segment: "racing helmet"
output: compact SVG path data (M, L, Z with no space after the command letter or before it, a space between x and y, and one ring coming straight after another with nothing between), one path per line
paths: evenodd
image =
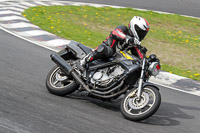
M130 35L135 37L141 41L142 41L148 32L150 28L149 24L146 19L143 18L138 16L134 16L131 20L129 26L129 33Z

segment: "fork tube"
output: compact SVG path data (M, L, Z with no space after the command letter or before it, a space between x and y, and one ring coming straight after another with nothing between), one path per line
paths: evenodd
M140 78L139 83L137 95L137 98L140 99L142 91L143 81L144 76L145 66L146 58L144 58L143 61L142 69Z

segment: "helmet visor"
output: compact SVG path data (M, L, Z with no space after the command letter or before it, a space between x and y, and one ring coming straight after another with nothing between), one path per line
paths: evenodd
M148 32L148 30L144 30L142 29L137 25L135 25L135 30L138 36L140 41L142 41Z

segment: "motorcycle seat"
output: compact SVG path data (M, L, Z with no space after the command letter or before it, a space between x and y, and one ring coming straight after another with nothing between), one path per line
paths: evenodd
M112 58L102 59L98 59L91 62L89 64L90 68L92 66L95 66L101 64L102 65L113 61L114 59L114 57L110 57Z

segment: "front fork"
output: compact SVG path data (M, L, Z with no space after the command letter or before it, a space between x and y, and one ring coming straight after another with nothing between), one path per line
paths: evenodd
M137 97L139 101L140 99L143 87L144 74L145 70L146 61L146 57L145 59L144 57L142 66L141 75L139 81L138 91L137 92Z

